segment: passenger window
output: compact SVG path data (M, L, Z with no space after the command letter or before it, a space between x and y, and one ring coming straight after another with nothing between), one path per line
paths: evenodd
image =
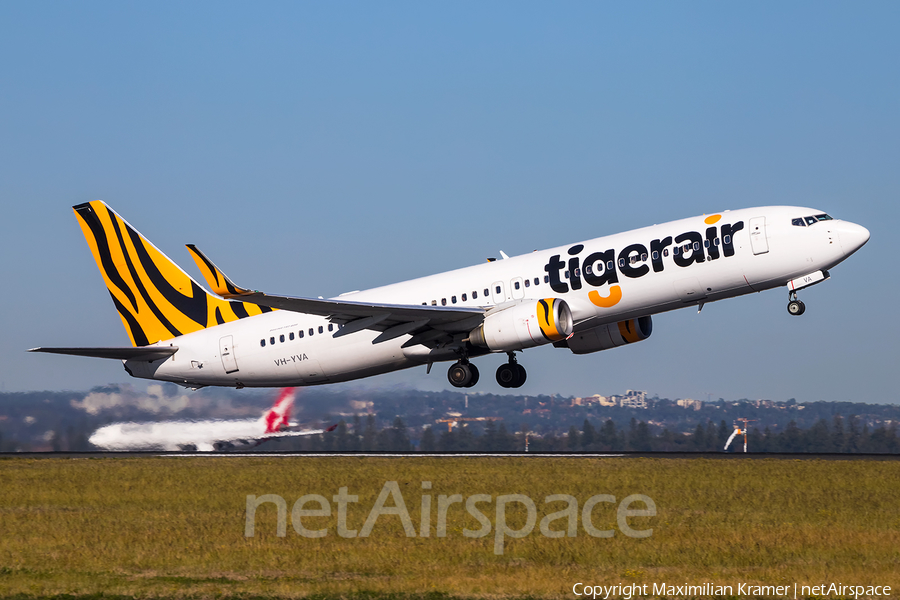
M647 253L642 253L641 257L641 261L646 262L646 261L648 257Z
M580 268L576 268L574 271L574 274L576 278L580 278L581 277L581 273Z
M668 248L667 248L663 250L663 255L664 257L668 257L669 256L669 252Z
M333 331L333 324L329 324L328 327L328 331L331 332Z
M477 296L477 291L473 291L472 293L472 297L473 299L477 299L478 295Z
M626 262L624 258L620 258L619 261L619 266L620 268L624 268L626 264Z
M461 299L464 303L465 302L467 301L467 294L463 293L461 297Z
M275 344L275 337L270 337L270 344L273 345Z
M266 345L265 339L261 339L260 341L260 345L261 347L265 347Z
M314 330L313 328L309 328L308 332L310 336L313 336L314 334Z
M710 247L710 243L708 239L704 241L704 246L705 248L709 248Z
M484 295L486 299L489 295L489 289L485 288L484 291ZM498 289L498 294L499 292L499 287Z
M432 306L436 306L437 305L437 301L436 300L432 300L431 303Z
M584 268L584 270L587 275L591 275L593 270L592 267L592 265L586 265Z
M515 281L514 283L514 287L517 291L518 290L522 287L521 286L519 281Z
M694 242L693 245L693 249L694 251L698 251L700 247L700 246L699 242Z
M674 247L673 248L673 254L674 256L678 256L681 252L681 246L676 246Z
M549 283L549 275L545 275L543 279L544 279L544 283Z
M301 340L304 336L304 332L303 330L299 330L298 332L298 336Z
M525 288L530 287L530 281L529 279L525 279L524 282Z
M652 254L652 259L655 261L659 259L659 252L657 251L653 251Z
M293 341L295 339L295 335L294 332L290 332L289 335L289 340Z
M540 278L536 277L534 279L534 284L535 286L539 285L539 279Z
M456 304L457 302L457 298L456 296L452 296L451 299L451 303Z
M441 303L442 306L446 306L447 305L447 301L446 298L442 298Z
M726 245L731 243L731 236L729 235L725 235L723 239L723 240Z
M803 219L804 218L796 218L792 219L792 225L795 226L805 227L806 225Z
M282 333L279 338L279 341L282 343L286 342L285 341L285 337Z
M501 293L501 286L496 286L496 293L499 294Z
M638 255L634 255L630 257L629 261L632 265L638 262Z
M720 245L720 241L718 237L717 236L714 240L715 247Z
M323 332L323 326L319 326L318 329L318 333L322 334Z
M569 279L569 272L567 269L564 273L564 277L565 279Z
M614 269L614 262L612 261L608 261L606 267L608 271L613 271Z

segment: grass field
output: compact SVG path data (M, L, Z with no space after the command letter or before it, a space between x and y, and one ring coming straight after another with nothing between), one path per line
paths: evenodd
M542 458L332 458L201 457L186 458L0 459L0 596L24 595L251 596L284 597L399 593L417 596L432 593L466 597L573 597L572 584L748 584L779 585L835 583L892 586L896 598L900 580L900 463L871 461ZM331 500L343 486L360 501L347 505L346 527L360 532L386 481L396 481L416 535L408 538L399 515L380 515L368 537L344 538L337 534L337 503ZM521 538L504 537L503 554L495 553L497 496L521 493L534 501L537 511L533 532ZM491 534L476 539L462 532L483 526L460 502L447 509L446 537L437 537L438 496L489 494L492 500L476 505L492 523ZM541 519L566 507L566 502L544 503L545 496L568 493L578 501L576 537L549 538L540 533ZM303 516L301 523L307 529L326 529L325 537L309 538L295 532L290 512L295 501L305 494L320 494L331 504L331 516ZM627 537L617 518L616 505L631 494L645 494L656 503L656 516L628 516L626 525L637 530L653 529L649 538ZM254 537L245 537L247 496L281 495L287 507L286 536L278 537L276 504L262 504L256 512ZM586 499L598 494L614 495L616 503L600 502L591 512L595 528L614 531L612 538L592 537L584 531L581 511ZM505 513L509 529L522 529L528 517L523 503L510 502ZM429 537L421 537L422 495L431 497ZM567 530L567 518L552 522L552 530Z

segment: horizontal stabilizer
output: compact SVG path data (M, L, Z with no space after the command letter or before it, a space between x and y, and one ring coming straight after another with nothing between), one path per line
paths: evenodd
M101 358L124 360L138 360L153 361L167 358L175 354L178 350L178 346L162 346L158 347L111 347L61 348L49 348L41 347L30 349L29 352L38 352Z

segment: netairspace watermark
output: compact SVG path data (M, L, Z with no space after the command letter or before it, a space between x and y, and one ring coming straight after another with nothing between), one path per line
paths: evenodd
M762 585L743 583L724 585L704 583L698 585L658 583L646 584L633 584L593 585L579 582L572 585L572 592L575 597L593 598L591 600L606 600L622 598L626 600L636 597L694 598L707 596L744 598L749 597L770 597L781 598L836 597L849 598L890 596L892 587L888 586L858 585L849 585L841 583L823 583L816 585L803 585L795 583L791 585Z
M467 513L476 519L481 526L478 530L462 529L463 535L468 538L483 538L494 532L494 554L503 555L505 538L523 538L532 533L537 523L537 506L531 498L522 494L498 495L495 502L490 494L473 494L464 499L461 494L437 495L435 537L447 537L448 512L454 504L464 505ZM349 494L347 487L341 487L332 498L337 510L336 528L338 536L345 538L365 538L371 535L379 517L395 516L399 519L407 537L431 537L433 495L427 493L421 496L419 530L414 527L404 498L397 481L386 481L360 530L350 529L347 522L347 504L359 502L358 496ZM615 495L599 494L589 497L581 506L581 527L590 537L611 538L616 534L616 529L598 529L594 524L593 511L600 512L605 504L615 505L617 530L629 538L646 538L652 535L653 529L633 529L627 520L632 517L653 517L657 515L655 502L648 496L641 494L631 494L617 503ZM578 537L579 502L574 496L567 494L552 494L543 499L544 504L565 503L564 509L545 515L538 524L541 535L549 538ZM308 494L300 497L293 505L290 515L291 523L297 534L309 538L321 538L328 535L328 529L309 529L302 523L306 517L332 517L332 505L325 496L317 494ZM277 507L276 536L285 537L287 533L287 501L276 493L258 496L250 495L246 496L245 537L254 537L256 529L256 511L262 504L271 503ZM526 513L525 523L520 528L512 528L507 522L507 509L516 506L524 506ZM431 490L431 482L423 481L422 490ZM488 518L491 503L493 503L494 523ZM559 520L564 527L557 529L550 526ZM385 506L390 497L394 506ZM310 510L306 505L319 505Z

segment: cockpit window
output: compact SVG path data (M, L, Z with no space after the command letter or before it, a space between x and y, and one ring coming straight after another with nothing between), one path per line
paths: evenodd
M792 219L792 226L810 226L816 224L817 222L824 221L833 220L832 216L822 213L824 214L820 214L812 216L808 216L801 218L796 218Z

